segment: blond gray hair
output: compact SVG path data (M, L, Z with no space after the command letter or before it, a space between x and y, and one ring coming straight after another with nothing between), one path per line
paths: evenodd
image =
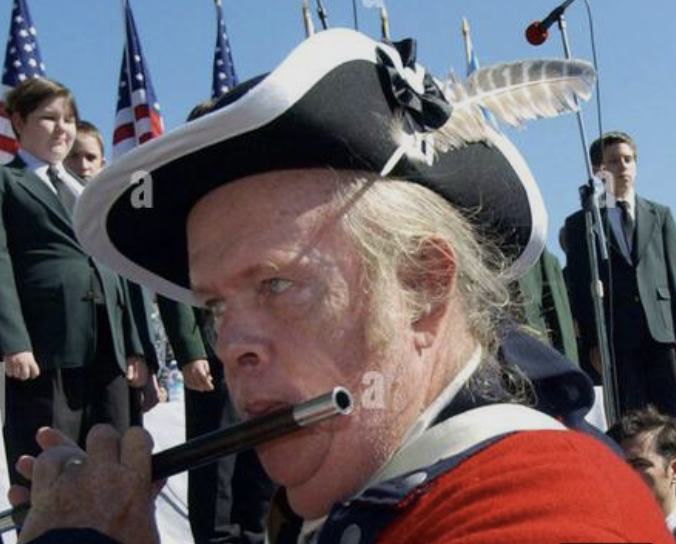
M407 285L401 279L404 271L439 271L438 263L429 262L429 254L441 253L428 250L434 245L445 253L448 246L453 247L456 270L456 284L467 316L469 333L490 353L494 353L498 345L497 317L505 311L510 299L503 273L505 261L495 246L486 240L481 240L468 219L438 194L418 184L405 181L375 179L364 175L351 176L343 175L338 187L339 201L343 208L342 223L361 257L364 270L365 287L368 291L374 312L369 335L380 346L392 335L393 319L387 313L392 306L388 302L394 293L401 293L409 310L409 320L414 321L432 304L448 294L445 290L437 293Z

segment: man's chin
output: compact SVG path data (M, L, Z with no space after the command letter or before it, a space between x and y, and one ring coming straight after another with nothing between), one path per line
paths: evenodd
M49 154L48 162L51 164L57 164L63 162L63 161L67 155L67 151L63 148L53 148Z
M271 479L279 485L286 487L293 487L301 484L319 469L325 456L325 452L320 451L316 442L312 440L312 436L304 431L300 431L292 436L276 439L256 448L257 453L263 467Z

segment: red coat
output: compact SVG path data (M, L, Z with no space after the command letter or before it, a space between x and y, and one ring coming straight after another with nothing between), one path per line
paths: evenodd
M477 453L431 483L415 491L398 506L402 513L387 527L375 542L385 544L532 544L648 542L654 544L675 544L665 525L664 516L650 492L637 475L604 445L593 439L574 431L533 431L514 434Z

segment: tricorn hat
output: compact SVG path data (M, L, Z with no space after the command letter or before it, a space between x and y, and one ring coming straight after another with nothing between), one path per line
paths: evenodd
M76 232L86 250L119 273L169 297L192 304L198 304L190 288L187 253L186 224L190 209L206 194L227 182L274 170L323 167L366 171L423 184L469 214L478 227L493 235L509 259L514 276L525 270L537 259L545 243L546 213L537 185L523 158L507 139L484 123L479 138L465 138L459 145L444 143L442 127L455 117L450 93L413 61L414 45L411 40L396 45L380 43L349 29L333 29L316 34L300 44L273 72L241 84L223 97L208 114L130 151L89 183L80 198L74 216Z

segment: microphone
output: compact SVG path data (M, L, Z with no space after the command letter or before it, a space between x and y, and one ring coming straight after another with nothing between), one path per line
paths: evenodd
M550 12L544 20L540 21L535 21L528 26L525 32L526 39L531 45L538 46L545 42L548 37L548 30L554 23L558 21L568 7L572 4L574 0L567 0Z

